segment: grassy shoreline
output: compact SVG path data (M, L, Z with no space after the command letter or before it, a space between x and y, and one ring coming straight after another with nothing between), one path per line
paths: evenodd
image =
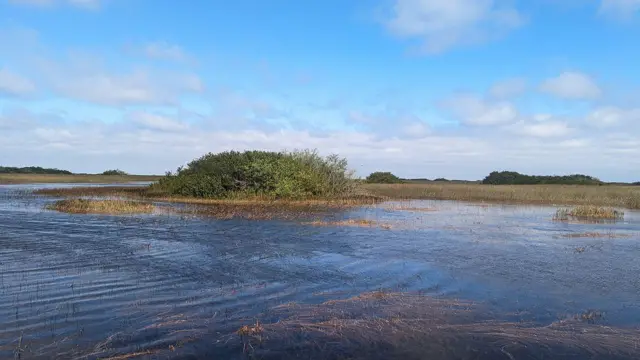
M140 182L155 181L159 180L162 176L150 175L105 175L83 174L65 175L67 174L0 174L0 185L7 184L24 184L47 183L101 183L112 184L119 183Z
M632 209L640 209L640 187L634 186L622 186L614 185L608 186L572 185L501 185L434 183L432 184L365 184L361 187L366 193L394 200L449 200L470 202L493 203L570 206L575 205L589 205L613 207Z
M633 209L640 209L640 187L628 186L543 185L511 185L447 184L368 184L360 185L356 196L332 199L275 200L270 198L207 199L199 198L174 196L162 193L155 193L144 187L83 187L60 189L44 189L34 192L39 195L63 197L86 196L121 196L136 199L147 199L158 201L187 204L208 205L230 204L239 205L266 204L278 205L323 206L329 205L352 206L375 204L385 200L450 200L476 203L519 204L565 206L589 205Z

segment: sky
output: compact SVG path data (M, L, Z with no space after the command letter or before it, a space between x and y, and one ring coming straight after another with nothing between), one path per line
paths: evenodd
M406 178L481 179L493 170L508 170L531 174L588 174L606 181L640 181L640 0L246 0L0 0L0 165L57 167L77 172L101 172L115 167L136 174L162 174L209 152L252 149L267 150L317 149L323 155L336 153L348 159L350 166L360 177L374 171L389 171Z

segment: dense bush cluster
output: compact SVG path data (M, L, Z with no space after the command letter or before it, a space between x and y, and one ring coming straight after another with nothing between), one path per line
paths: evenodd
M373 172L364 180L368 183L389 184L401 183L404 181L398 177L390 172Z
M0 173L7 174L65 174L69 175L73 174L70 171L51 168L33 167L6 167L0 166Z
M112 169L114 170L108 170L103 172L102 175L115 175L124 176L129 174L121 170L117 169Z
M207 198L226 198L260 196L291 199L302 198L326 198L350 195L355 185L347 166L347 161L335 155L322 157L315 151L306 151L282 152L250 151L240 152L232 151L215 154L209 153L191 162L185 167L181 167L174 173L169 173L157 183L156 188L173 195Z
M562 176L534 176L521 174L516 172L506 171L499 172L494 171L482 180L482 184L501 185L544 184L556 184L579 185L599 185L604 184L598 179L590 176L578 174Z

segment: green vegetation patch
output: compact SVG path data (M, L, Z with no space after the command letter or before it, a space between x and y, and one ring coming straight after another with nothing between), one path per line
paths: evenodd
M118 169L114 169L112 170L107 170L102 173L102 175L113 176L126 176L130 174Z
M186 167L179 167L175 173L170 172L156 184L152 185L152 190L174 196L221 199L261 197L275 199L303 199L343 197L353 195L355 184L346 160L334 155L322 157L316 151L304 150L303 151L283 152L249 151L242 152L230 151L216 154L210 153L190 162Z
M392 184L403 183L403 180L390 172L373 172L364 180L368 183L377 184Z

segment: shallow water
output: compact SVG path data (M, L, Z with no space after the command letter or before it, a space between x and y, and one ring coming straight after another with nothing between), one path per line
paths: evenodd
M251 316L287 302L318 303L331 299L341 299L376 290L416 292L435 296L470 300L483 304L495 318L546 324L592 310L605 314L597 323L637 329L640 319L640 213L627 211L624 221L613 224L580 224L553 222L554 207L493 205L487 206L441 201L415 201L401 206L416 208L430 208L436 211L394 210L392 203L335 214L340 218L369 219L391 227L310 226L291 221L216 220L209 218L189 218L165 214L132 216L72 215L43 210L45 203L55 200L24 193L42 185L0 186L0 358L13 358L19 347L22 358L51 358L65 348L75 348L76 354L90 354L100 342L117 333L138 329L178 316L193 319L227 318ZM130 340L134 349L143 349L163 341L162 334ZM613 236L598 238L569 238L566 234L596 232Z

